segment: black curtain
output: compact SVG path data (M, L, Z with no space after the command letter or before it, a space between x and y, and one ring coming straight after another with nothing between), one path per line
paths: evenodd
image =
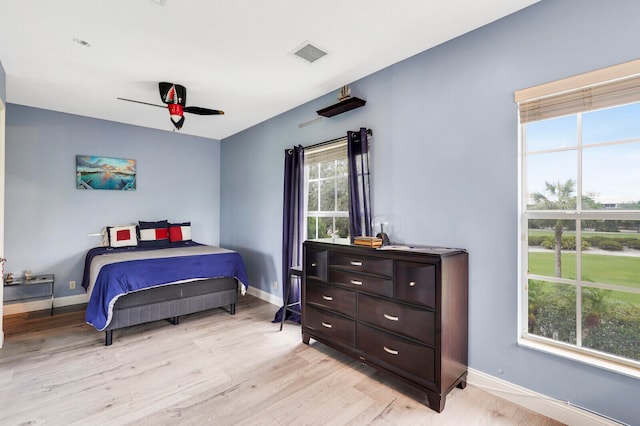
M349 210L351 242L357 236L372 236L372 223L370 199L370 182L368 130L362 127L359 132L349 131L347 133L348 142L349 186Z
M304 148L299 145L285 151L283 214L282 257L282 287L284 306L279 309L274 318L274 322L280 322L284 314L286 319L300 324L300 293L298 285L291 286L291 280L290 267L302 265L302 225L304 208L303 204L304 200ZM284 307L294 303L299 303L290 307L297 312L286 311ZM288 300L284 300L288 288L290 288ZM293 279L301 279L297 277Z

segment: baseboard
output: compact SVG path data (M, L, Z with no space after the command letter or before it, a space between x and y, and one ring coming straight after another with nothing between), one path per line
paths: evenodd
M3 314L4 316L47 309L50 309L51 305L50 300L34 300L36 301L14 302L4 305L3 310Z
M10 303L3 305L3 315L9 315L35 311L50 309L52 303L47 299L39 300ZM53 302L54 308L88 303L89 297L88 293L69 296L54 298Z
M83 293L83 294L61 297L54 299L54 308L59 307L70 306L80 304L85 304L89 302L89 293Z
M280 297L274 295L263 290L252 287L248 287L247 293L262 300L279 307L283 305L283 299Z
M468 384L541 414L567 425L596 426L608 425L617 426L621 424L619 423L575 406L563 401L549 397L487 374L477 370L469 369L467 380Z

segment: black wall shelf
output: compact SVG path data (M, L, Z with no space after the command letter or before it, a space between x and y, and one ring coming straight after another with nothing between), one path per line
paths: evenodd
M338 103L322 109L317 111L317 115L318 114L325 117L331 117L351 110L357 108L364 106L366 103L366 101L355 97L350 97Z

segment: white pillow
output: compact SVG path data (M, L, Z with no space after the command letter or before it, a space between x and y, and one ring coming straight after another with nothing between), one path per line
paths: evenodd
M109 246L114 248L118 247L137 246L138 244L136 230L136 225L126 225L124 226L112 226L107 228L108 232L109 242Z

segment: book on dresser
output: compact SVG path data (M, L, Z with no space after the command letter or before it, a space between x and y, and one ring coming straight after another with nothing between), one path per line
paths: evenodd
M468 253L462 249L404 246L384 250L352 244L329 243L320 241L305 241L303 253L302 306L302 339L307 345L312 338L409 384L421 392L431 408L440 413L444 408L447 394L456 387L464 389L466 385L468 354Z
M381 247L383 243L382 239L377 237L364 236L354 237L354 244L356 245L376 248Z

